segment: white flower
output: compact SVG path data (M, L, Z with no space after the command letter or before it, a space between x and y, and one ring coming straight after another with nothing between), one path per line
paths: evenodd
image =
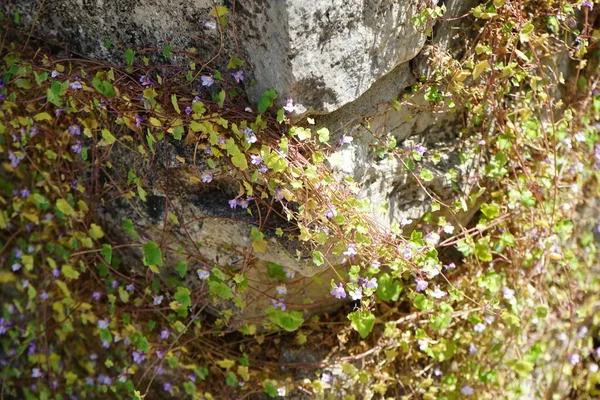
M440 285L436 285L433 292L431 292L431 296L437 299L439 299L444 297L448 294L447 293L441 290L439 286Z

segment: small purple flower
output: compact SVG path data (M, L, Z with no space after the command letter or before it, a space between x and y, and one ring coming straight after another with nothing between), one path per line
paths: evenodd
M206 76L201 76L202 84L202 86L210 87L215 81L213 77L210 75Z
M346 298L346 293L342 283L340 283L332 289L330 293L332 296L337 298L338 299Z
M120 284L121 283L117 280L113 280L111 283L111 287L114 289L116 289Z
M39 133L39 132L38 128L34 127L31 127L29 131L30 138L31 137L33 137Z
M142 363L145 359L145 355L140 351L134 351L132 354L133 361L137 364L138 364Z
M509 300L513 299L515 292L514 290L507 287L503 287L505 288L502 288L503 297L505 300Z
M193 373L187 376L188 380L192 381L193 382L197 381L196 380L196 375Z
M212 30L216 30L217 26L216 20L215 19L211 19L205 23L204 26L207 29Z
M444 297L448 294L447 293L441 290L439 285L436 285L433 292L431 292L431 296L437 299L439 299Z
M0 318L0 335L2 335L6 333L10 327L10 323L3 318Z
M286 295L287 293L287 288L285 284L281 284L281 285L276 286L276 292L280 295Z
M271 299L272 306L281 310L281 311L285 311L286 310L286 306L283 298L278 298L280 299Z
M54 114L55 112L55 117L59 117L62 112L66 110L66 108L62 107L58 107L57 109L56 107Z
M255 134L251 128L247 128L244 130L245 140L250 144L252 144L257 142L257 138Z
M201 178L202 182L209 183L213 180L213 175L210 171L206 171L201 174Z
M469 354L472 355L476 354L477 350L478 350L477 346L476 346L472 343L470 343L469 346Z
M54 78L55 78L61 74L58 71L54 70L51 73L51 77Z
M333 218L337 216L337 212L335 207L332 205L328 205L328 209L322 214L327 218Z
M473 328L475 332L481 333L486 329L486 325L482 323L477 323Z
M91 377L86 377L85 380L85 384L89 386L93 386L94 384L94 379Z
M291 113L295 111L295 107L292 99L287 99L286 104L283 108L286 112Z
M296 271L290 268L286 267L285 266L283 270L285 273L287 278L292 279L295 277Z
M173 390L173 385L171 383L167 382L163 383L163 390L167 392L171 392L172 388Z
M78 180L76 179L72 182L71 187L74 190L76 190L78 186Z
M148 75L144 75L139 78L139 82L143 85L141 86L147 86L152 84L152 82L149 76Z
M100 374L98 378L98 383L101 384L106 385L108 386L112 384L112 378L103 374Z
M365 285L365 289L377 289L378 286L377 279L374 277L369 280L366 281Z
M101 296L102 298L102 293L99 291L94 291L92 294L92 298L96 301L100 300Z
M58 268L53 268L51 272L54 278L58 278L60 275L61 270Z
M226 144L226 140L225 137L220 136L218 139L218 145L224 145Z
M164 298L165 297L161 295L155 296L157 295L153 296L153 304L156 305L160 305L162 302Z
M239 83L244 80L243 71L241 70L235 72L233 72L232 75L236 82Z
M569 361L572 365L576 365L580 363L581 359L580 355L578 353L574 353L567 356L567 357Z
M70 83L70 85L69 85L71 89L78 90L82 89L82 85L81 82L77 81Z
M361 300L363 295L362 290L362 286L361 288L360 286L355 289L350 289L348 293L350 296L352 300L356 301Z
M162 359L164 356L165 351L163 350L157 349L155 355L156 353L157 358Z
M92 353L93 354L90 354L89 358L91 358L89 359L93 361L97 360L98 356L96 353Z
M249 202L250 198L239 198L238 201L238 205L243 209L247 209L249 205Z
M455 269L456 267L455 263L451 263L445 266L446 271L447 270L450 269Z
M264 174L265 173L268 171L268 167L267 166L263 164L258 167L258 170L259 172Z
M593 5L592 1L588 0L585 0L581 5L581 7L589 7L590 11L594 10L593 9Z
M32 378L37 378L35 379L42 377L43 374L41 369L36 367L32 369Z
M18 271L22 268L22 264L18 263L14 263L13 265L12 263L11 269L13 272L17 272Z
M188 106L185 109L185 111L186 115L190 115L191 114L193 110L192 107Z
M421 292L426 290L428 286L428 282L418 277L415 279L416 285L416 289L414 289L418 292Z
M165 328L160 333L160 335L161 339L165 340L169 338L170 334L170 332L169 330Z
M22 286L24 289L28 287L29 283L30 282L26 279L24 279L21 281L22 285Z
M136 123L136 127L141 127L142 122L146 120L146 117L138 115L135 116Z
M237 207L238 203L238 199L236 198L237 199L232 199L228 201L228 203L231 209L235 209Z
M81 154L82 150L82 145L81 141L77 140L76 140L75 144L71 146L72 151L77 154Z
M414 152L420 156L422 157L424 154L428 149L424 146L421 144L419 144L413 147Z
M68 131L69 129L70 134L74 136L78 136L81 135L81 130L79 125L78 124L74 124L74 125L69 126Z
M127 288L125 288L127 292L133 292L135 289L135 287L133 283L130 284L125 287Z
M16 168L24 157L23 155L18 155L22 153L15 153L11 151L8 152L9 158L10 162L11 161L10 165L13 169Z
M107 329L109 325L109 323L108 319L102 319L98 321L97 325L99 329Z
M259 155L253 154L250 155L251 160L251 164L255 165L259 165L263 162L263 158Z
M205 154L209 155L213 155L212 150L210 144L207 144L205 149L204 152Z
M201 268L197 270L198 279L203 280L207 279L210 275L210 272L206 269L205 268Z
M349 244L347 250L343 252L343 254L351 258L352 258L358 254L355 244Z
M21 259L23 254L21 249L17 248L16 247L13 251L15 258L20 259Z
M274 198L279 201L283 200L284 196L282 189L279 187L278 186L275 190L274 194Z
M341 140L341 144L347 144L352 143L353 139L354 138L349 136L343 135L342 139Z
M47 291L43 291L39 296L39 298L43 300L47 300L49 297L49 295Z
M473 394L474 393L474 389L472 387L465 385L461 388L461 393L466 396L469 396Z

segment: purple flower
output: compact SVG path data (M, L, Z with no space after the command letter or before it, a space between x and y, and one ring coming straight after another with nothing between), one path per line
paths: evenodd
M201 76L202 84L202 86L210 87L215 81L213 77L210 75L208 76Z
M117 280L113 280L111 283L111 287L114 289L116 289L120 284L121 283Z
M39 298L43 300L47 300L49 297L49 295L47 291L43 291L39 296Z
M76 90L82 89L82 85L81 82L77 81L70 83L70 88Z
M185 111L186 115L190 115L191 114L193 110L192 107L188 106L185 109Z
M71 187L72 189L76 190L78 186L78 180L76 179L72 182Z
M153 304L156 305L160 305L162 302L164 298L165 297L161 295L157 296L153 296Z
M205 23L204 26L207 29L214 30L217 28L217 24L215 19L211 19Z
M169 392L172 390L173 386L171 383L167 382L165 382L164 384L163 382L163 387L164 391Z
M133 283L130 284L126 286L126 291L129 292L133 292L135 289L135 287Z
M8 154L9 156L9 160L11 161L10 165L13 169L16 168L24 157L24 155L18 155L22 153L15 153L9 150Z
M476 346L472 343L470 343L469 346L469 354L472 355L476 354L477 350L478 350L477 346Z
M99 329L107 329L109 325L109 323L108 319L100 319L97 324Z
M295 108L294 104L292 99L287 99L286 104L283 108L286 112L290 113L294 112Z
M0 318L0 335L2 335L7 332L10 327L10 323L3 318Z
M414 152L420 156L422 157L424 154L428 149L424 146L421 144L419 144L413 147Z
M77 154L81 154L82 150L82 145L81 141L77 140L76 140L75 144L71 146L72 151Z
M279 187L278 186L275 190L274 194L274 198L279 201L283 200L284 196L282 189Z
M225 137L220 136L218 139L218 145L224 145L226 144L226 140Z
M474 329L474 331L479 333L483 332L486 328L486 325L482 323L479 323L475 325L473 329Z
M192 381L193 382L197 381L196 380L196 375L193 373L187 376L188 380Z
M592 1L588 0L585 0L581 5L581 7L589 7L590 11L593 10L593 5Z
M198 279L203 280L207 279L210 275L210 272L206 269L205 268L201 268L197 270Z
M328 205L328 209L325 211L323 215L327 218L333 218L337 216L337 212L335 207L332 205Z
M21 259L23 254L21 249L17 248L16 247L13 251L15 258L20 259Z
M164 356L164 352L165 354L164 350L157 349L156 352L156 354L157 358L162 359Z
M243 81L244 77L243 76L243 71L241 70L235 72L233 72L232 75L236 82L239 83L241 82L239 81Z
M278 298L280 299L271 299L271 302L274 308L277 308L281 310L281 311L285 311L286 310L286 306L283 298Z
M145 360L145 355L140 351L134 351L132 354L133 361L137 364L139 364Z
M238 201L238 205L243 209L247 209L249 205L249 198L239 198Z
M515 292L514 290L507 287L503 287L505 288L502 288L503 296L503 298L507 300L511 300L514 296Z
M474 393L474 389L472 387L465 385L461 388L461 393L466 396L469 396L473 394Z
M81 130L79 125L77 124L76 124L69 126L69 128L68 129L71 135L77 136L81 135Z
M283 270L285 273L287 278L292 279L295 277L296 271L290 268L286 267L285 266Z
M55 78L61 74L58 71L54 70L51 73L51 77L54 78Z
M349 136L343 135L342 139L341 140L341 144L347 144L352 143L353 139L354 138Z
M13 264L12 264L11 268L13 272L15 272L19 271L22 267L23 266L19 263L15 263Z
M258 170L259 172L264 174L265 173L268 171L268 167L267 166L263 164L258 167Z
M36 367L32 369L32 378L38 378L42 377L43 374L41 369Z
M135 118L136 122L136 127L141 127L142 122L146 120L146 117L138 115L137 114Z
M366 281L365 285L365 289L377 289L378 286L377 279L374 277L369 280Z
M108 386L112 384L112 378L103 374L100 374L98 378L98 383L101 384L106 385Z
M201 178L202 182L209 183L213 180L213 176L211 172L210 171L206 171L201 174Z
M441 290L439 285L436 285L433 292L431 292L431 296L437 299L443 298L444 297L448 294L447 293Z
M29 284L29 281L26 279L24 279L21 281L23 288L27 288Z
M358 254L355 244L349 244L347 250L343 252L343 254L351 258L352 258Z
M285 284L281 284L276 287L276 292L280 295L286 295L287 293L287 288Z
M349 292L348 292L352 300L357 301L357 300L361 300L363 295L362 291L362 287L358 286L360 287L358 287L354 289L350 289Z
M169 330L165 328L160 333L160 335L161 339L165 340L169 338L170 334L170 332Z
M92 294L92 298L97 301L102 297L102 293L99 291L94 291Z
M148 75L144 75L139 78L139 82L143 85L141 86L147 86L152 84L152 82L149 76Z
M445 266L446 271L447 270L450 269L455 269L456 267L455 263L451 263Z
M580 363L581 359L579 354L578 353L574 353L567 356L567 357L569 361L572 365L576 365Z
M415 279L416 285L416 291L421 292L427 289L428 285L428 282L418 277Z
M236 198L237 199L232 199L228 201L229 205L231 209L235 209L237 207L238 203L238 199Z
M66 108L62 107L58 107L57 109L56 107L54 114L55 112L55 117L59 117L62 112L66 110Z
M251 164L255 165L259 165L263 162L263 158L259 155L252 154L250 155L251 159Z
M54 268L54 270L53 268L51 272L53 276L53 277L58 278L60 275L60 269L58 268Z
M244 130L245 140L250 144L252 144L257 142L257 138L255 134L251 128L247 128Z
M338 299L346 298L346 293L342 283L340 283L332 289L330 293L332 296L337 298Z

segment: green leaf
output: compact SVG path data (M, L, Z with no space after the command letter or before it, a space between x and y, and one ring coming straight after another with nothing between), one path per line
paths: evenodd
M530 41L531 39L531 35L534 31L534 25L530 22L532 21L528 21L523 27L519 34L519 38L522 43L525 43Z
M165 45L162 52L163 56L170 59L172 57L171 53L172 49L172 46L170 45Z
M48 199L44 196L38 193L34 193L33 198L34 203L37 209L41 211L45 211L49 209L50 205L50 203Z
M33 117L35 121L41 121L48 120L52 120L52 118L50 114L46 112L42 112L37 114Z
M102 129L102 132L101 132L103 140L109 145L115 143L116 139L109 130L105 129Z
M175 110L179 115L181 112L178 102L176 94L172 94L171 97L171 102Z
M301 326L304 321L302 313L297 311L282 311L282 310L271 307L266 310L268 316L271 321L283 329L290 332L297 330Z
M388 273L384 273L378 277L378 285L376 293L380 300L385 301L397 301L403 289L401 283L397 280L391 277Z
M76 212L73 208L66 200L62 199L58 199L56 202L56 208L63 214L67 216L71 216Z
M279 397L278 392L278 388L276 384L277 383L270 380L267 380L263 383L264 387L265 393L272 397L272 398Z
M111 264L112 260L112 246L109 244L103 244L102 247L101 253L104 257L107 263L110 264Z
M489 262L493 260L490 248L490 238L488 236L479 239L475 245L475 254L478 259L485 262Z
M144 257L143 259L144 265L149 266L153 265L162 266L163 264L163 257L162 252L157 243L153 241L148 241L143 247Z
M533 363L528 361L521 360L514 363L511 368L522 378L529 377L532 371L533 371L534 365Z
M116 93L113 86L110 82L104 80L100 80L97 76L92 80L92 84L97 91L106 97L110 98L116 96Z
M231 371L230 370L226 378L226 384L229 386L233 387L237 387L239 384L237 377L235 373Z
M126 304L127 302L128 304L130 296L129 292L122 287L119 287L118 290L119 297L122 302Z
M475 80L485 71L490 67L489 62L488 60L483 60L476 65L473 70L473 79Z
M428 182L434 179L434 175L433 174L430 170L426 169L422 169L420 173L420 177L426 182Z
M234 56L232 56L227 66L228 69L236 69L243 66L244 65L244 61Z
M287 278L285 271L283 266L272 262L269 262L267 266L268 268L268 273L269 277L277 279L280 281L285 281Z
M234 154L231 158L233 164L242 171L244 171L248 169L247 159L246 158L245 154L240 152L241 153Z
M135 55L135 51L132 49L127 49L124 54L125 59L126 61L126 65L128 66L132 66L134 61Z
M500 212L499 206L496 204L489 204L486 203L482 204L481 209L482 213L490 220L495 218L499 216Z
M234 296L230 288L224 283L216 281L210 281L209 284L209 291L213 294L225 300L230 299Z
M175 267L175 268L181 278L183 279L187 273L188 267L187 263L185 261L179 260Z
M329 141L330 133L328 129L328 128L325 127L318 129L316 133L318 134L319 142L323 143L327 143Z
M277 114L276 119L279 124L283 123L285 119L285 112L283 109L279 109L277 112Z
M272 88L264 92L258 103L258 104L257 108L260 114L263 114L267 109L273 105L273 101L278 98L278 95L276 91Z
M104 233L101 227L94 223L92 223L88 231L89 236L94 240L98 240L104 236Z
M146 338L141 334L137 332L130 336L130 338L131 342L141 351L145 353L149 350L149 344Z
M81 274L70 265L64 265L61 270L63 275L64 276L69 279L78 279L80 275Z
M217 97L219 108L222 108L224 104L226 93L224 90L221 90L218 95Z
M356 330L359 334L362 339L366 338L372 330L375 322L375 316L371 312L367 310L368 311L355 311L349 314L348 318L351 322L352 328Z
M219 5L216 5L211 11L209 15L216 18L221 17L229 13L229 9L227 7Z
M190 290L188 288L182 287L178 287L174 297L175 300L182 304L183 307L188 308L191 306Z
M320 266L324 264L324 258L323 254L319 251L313 251L312 256L313 263L318 266Z

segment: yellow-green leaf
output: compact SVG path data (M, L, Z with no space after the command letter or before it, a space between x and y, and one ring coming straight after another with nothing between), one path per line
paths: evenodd
M39 113L33 117L35 121L52 120L52 118L50 114L46 112L41 112L43 113Z
M488 60L485 60L478 63L473 70L473 79L477 79L481 74L489 68L489 64Z
M103 129L102 132L102 137L104 141L108 144L113 144L116 140L116 139L109 130L105 129Z
M73 215L75 211L74 210L73 208L66 200L62 199L58 199L56 203L56 206L59 211L63 214L67 216L69 216Z
M229 13L229 11L227 7L218 5L208 14L212 17L221 17Z
M174 94L172 94L171 97L171 101L174 108L177 113L180 114L181 112L180 108L178 104L177 96Z
M62 268L62 273L66 278L71 279L78 279L80 274L73 266L69 265L64 265Z
M101 227L94 223L92 223L90 228L88 232L90 237L95 240L102 238L104 235L104 233Z

